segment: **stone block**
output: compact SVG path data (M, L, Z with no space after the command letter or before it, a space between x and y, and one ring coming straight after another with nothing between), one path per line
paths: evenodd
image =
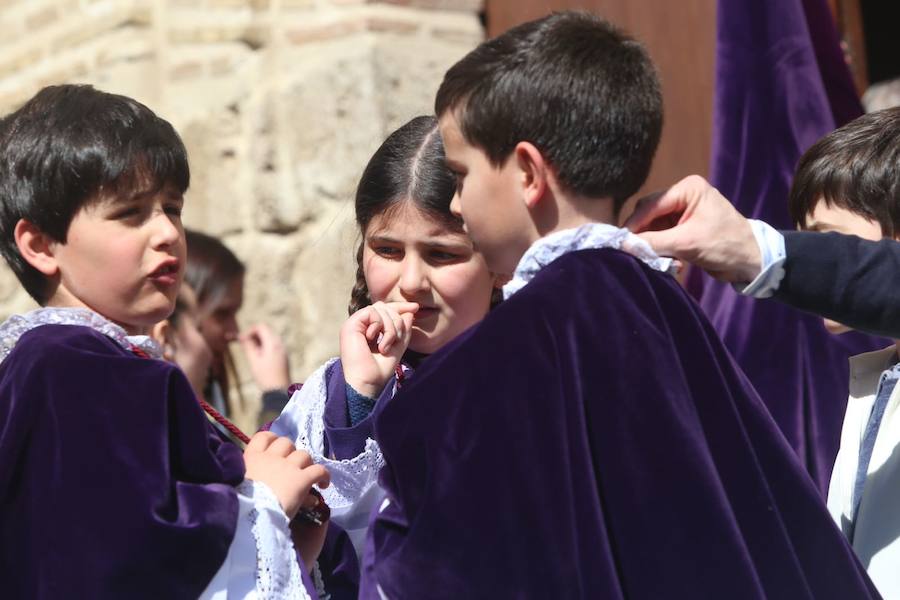
M221 108L195 117L178 128L188 151L192 176L191 187L186 197L183 219L186 224L197 227L217 235L244 231L246 221L246 207L251 196L248 186L249 173L246 167L246 157L242 138L243 127L240 113L228 108Z
M283 33L285 40L292 44L308 44L314 42L320 42L349 36L363 31L366 27L366 23L360 19L347 19L315 24L299 24L286 28Z
M180 80L197 78L204 73L204 63L196 60L189 60L175 64L169 70L168 77L173 80Z
M28 30L33 33L42 30L59 19L59 14L55 6L50 5L42 8L27 16L25 20L25 24Z
M421 9L425 9L477 13L484 10L484 0L366 0L370 3L375 4L386 4L402 6Z

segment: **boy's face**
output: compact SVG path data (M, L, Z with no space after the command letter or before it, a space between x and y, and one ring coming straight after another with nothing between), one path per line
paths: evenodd
M512 274L521 257L537 237L532 234L535 230L531 215L522 195L523 174L514 155L510 156L504 165L498 168L493 166L484 151L468 143L463 136L456 118L450 111L440 118L440 129L444 144L448 167L457 177L457 192L451 204L451 211L463 218L467 232L474 242L476 250L482 253L491 272L503 275Z
M878 222L870 220L864 216L846 209L833 205L829 206L821 197L816 203L814 209L807 217L805 229L810 231L833 232L857 236L864 239L875 241L882 239L883 233L881 226ZM823 319L826 328L830 333L837 334L850 331L849 327L829 319Z
M59 273L60 285L47 305L54 306L81 306L89 308L120 325L131 334L146 333L153 324L168 317L173 308L183 275L186 256L185 238L181 218L183 199L180 193L166 186L156 194L145 194L127 198L103 198L79 210L69 226L66 244L52 243L51 250Z

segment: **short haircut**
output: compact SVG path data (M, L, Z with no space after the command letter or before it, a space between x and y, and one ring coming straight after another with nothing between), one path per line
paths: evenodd
M20 219L28 220L54 241L65 243L69 226L76 213L87 205L102 198L128 198L140 193L151 193L170 185L182 193L188 188L190 177L186 149L174 128L142 104L128 97L102 92L86 85L61 85L44 88L20 108L0 121L0 252L29 294L41 305L49 299L48 282L44 276L25 261L19 252L14 237L15 226Z
M789 197L789 210L794 224L802 228L806 227L807 218L821 200L827 205L842 208L880 223L883 235L892 237L900 232L900 106L866 114L821 138L800 158Z
M450 111L457 119L466 142L483 150L494 166L501 166L521 140L534 144L554 169L559 180L569 191L588 197L612 197L617 209L645 182L661 133L663 117L662 97L656 70L643 46L609 23L589 13L566 11L520 25L493 39L482 43L448 70L436 96L435 111L439 117Z

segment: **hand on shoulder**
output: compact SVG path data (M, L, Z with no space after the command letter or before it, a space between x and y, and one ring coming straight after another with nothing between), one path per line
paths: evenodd
M750 282L759 274L761 267L761 255L749 221L738 212L727 198L700 176L693 175L683 179L665 191L650 195L640 199L634 212L623 224L649 243L658 254L673 257L699 266L715 277L730 282Z

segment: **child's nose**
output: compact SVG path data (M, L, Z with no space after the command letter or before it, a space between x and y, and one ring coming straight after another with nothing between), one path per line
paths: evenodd
M171 246L183 238L183 230L166 214L160 214L155 217L153 224L154 228L153 237L153 243L154 247L160 247Z
M413 257L408 257L403 261L399 284L400 292L407 298L413 298L417 294L424 290L428 290L429 284L427 273L427 268L420 259Z
M451 213L458 217L462 217L460 200L460 196L458 191L455 192L449 207Z

